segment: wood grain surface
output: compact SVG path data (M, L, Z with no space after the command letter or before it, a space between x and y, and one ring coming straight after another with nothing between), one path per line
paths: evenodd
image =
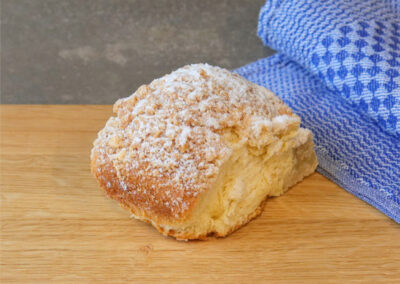
M84 283L88 282L119 283L167 282L172 283L357 283L400 283L400 226L378 211L316 173L291 189L283 196L269 200L262 215L225 239L211 238L207 241L179 242L161 235L148 225L130 218L129 214L112 201L106 198L91 175L89 168L89 154L92 142L111 114L111 106L63 106L1 105L1 283Z

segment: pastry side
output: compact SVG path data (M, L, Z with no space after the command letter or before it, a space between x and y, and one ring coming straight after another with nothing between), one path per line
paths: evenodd
M100 131L92 149L91 160L92 171L107 195L132 212L134 217L150 223L162 233L181 240L205 238L209 235L226 236L261 213L265 199L269 196L278 196L315 170L317 163L311 131L299 127L300 119L278 98L270 91L224 69L204 64L195 64L181 68L140 88L131 96L116 102L113 109L117 116L109 119L104 129Z

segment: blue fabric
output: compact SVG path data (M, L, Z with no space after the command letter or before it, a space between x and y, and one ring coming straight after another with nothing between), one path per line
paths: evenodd
M264 43L278 51L277 55L263 59L235 71L255 83L265 86L273 91L285 101L302 119L303 126L313 130L319 164L318 171L358 197L368 202L400 224L400 21L399 4L395 1L346 1L342 0L330 1L294 1L268 0L260 13L258 32Z

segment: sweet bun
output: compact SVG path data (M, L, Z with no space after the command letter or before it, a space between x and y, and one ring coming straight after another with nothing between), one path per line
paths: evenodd
M268 196L278 196L315 170L317 163L311 131L300 127L300 118L274 94L265 88L252 83L227 70L205 64L195 64L186 66L141 87L129 97L118 100L113 109L116 115L108 120L105 127L99 132L91 153L91 166L92 172L107 195L129 210L136 218L150 223L162 233L181 240L194 239L203 239L210 235L224 237L245 224L262 212L264 202Z

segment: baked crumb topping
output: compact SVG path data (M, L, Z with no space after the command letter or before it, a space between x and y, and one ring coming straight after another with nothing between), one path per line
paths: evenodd
M132 194L144 203L144 209L150 210L155 203L177 218L187 210L192 200L211 185L218 173L220 167L230 156L232 150L222 137L225 130L232 130L237 134L239 140L257 149L267 145L275 134L285 130L289 122L298 123L299 119L285 104L270 91L224 69L206 64L194 64L186 66L150 83L142 86L131 96L118 100L114 106L114 112L118 115L109 119L104 129L99 132L92 153L96 152L96 163L100 166L111 160L118 177L120 187L128 194Z

